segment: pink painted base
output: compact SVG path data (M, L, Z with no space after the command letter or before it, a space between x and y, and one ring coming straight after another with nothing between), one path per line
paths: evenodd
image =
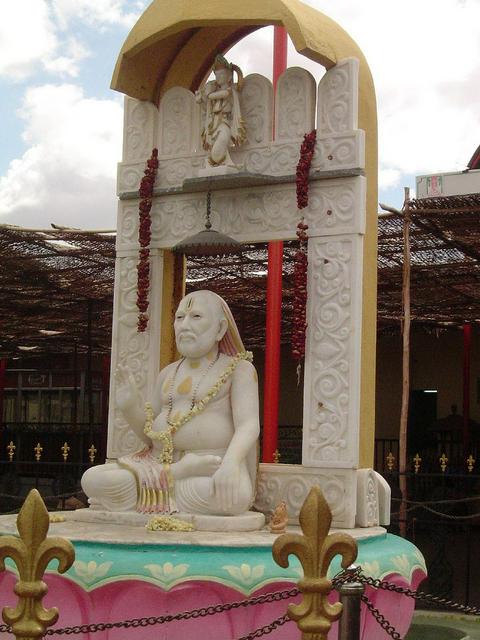
M145 581L132 579L115 581L87 592L70 580L55 574L47 574L45 579L50 590L44 600L45 607L56 606L60 609L60 617L56 627L60 627L103 622L115 622L136 618L177 613L217 604L244 600L245 596L236 590L212 581L191 580L178 585L167 591ZM288 600L261 605L250 606L210 616L148 627L130 628L119 628L88 634L77 634L75 638L105 640L144 640L147 634L157 640L183 640L187 639L233 640L269 623L286 612ZM369 587L365 593L371 601L403 637L409 628L414 608L414 600L403 595L381 590L374 590ZM388 640L390 636L380 627L367 609L363 605L361 623L361 639L366 640ZM17 577L7 570L0 575L0 590L2 606L14 606L17 601L12 591ZM270 635L276 640L294 640L301 636L294 622L288 622ZM415 570L411 584L404 578L395 573L384 578L398 585L415 589L425 576L421 570ZM278 581L255 591L251 596L293 588L292 582ZM337 638L337 623L328 635L332 639ZM331 593L331 602L338 600L338 592Z

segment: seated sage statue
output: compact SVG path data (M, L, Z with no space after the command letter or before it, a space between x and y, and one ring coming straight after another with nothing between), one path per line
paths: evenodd
M82 477L82 486L94 508L112 511L136 510L145 513L183 513L221 515L239 515L247 511L254 502L259 420L257 374L251 362L251 354L246 352L230 310L222 298L210 291L199 291L184 296L177 309L174 322L176 345L181 358L164 368L158 376L150 403L143 407L132 373L120 365L117 371L117 403L129 425L145 443L145 448L132 455L122 456L117 462L91 467Z

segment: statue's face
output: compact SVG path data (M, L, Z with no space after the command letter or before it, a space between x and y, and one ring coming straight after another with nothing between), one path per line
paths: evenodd
M220 67L222 68L215 69L214 73L216 81L219 85L223 86L231 81L232 77L232 72L228 69L224 67Z
M200 358L205 356L216 346L223 336L226 330L226 321L216 302L204 294L199 293L185 297L180 303L175 316L174 327L177 349L182 356L190 358Z

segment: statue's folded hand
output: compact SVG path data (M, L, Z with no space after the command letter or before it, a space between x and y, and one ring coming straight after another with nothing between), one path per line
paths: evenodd
M223 461L219 468L213 476L212 491L218 499L221 506L224 511L228 511L239 502L239 498L240 470L239 465Z
M173 470L174 476L177 479L202 476L212 477L219 467L221 463L221 457L214 455L199 455L190 452L186 454L177 462L176 462Z

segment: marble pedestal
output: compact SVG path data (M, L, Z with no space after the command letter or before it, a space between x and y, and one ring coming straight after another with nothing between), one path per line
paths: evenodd
M76 560L71 569L62 576L55 573L56 561L52 562L45 576L49 591L44 600L45 606L57 606L61 612L57 627L104 622L114 622L143 617L177 613L211 605L244 600L251 596L292 588L303 573L298 560L292 556L288 569L282 569L272 560L271 547L277 536L266 531L235 533L217 532L149 532L139 526L81 522L72 519L73 514L66 514L67 522L51 524L49 534L70 538L75 546ZM185 621L177 621L149 628L118 628L95 633L97 640L142 640L148 635L176 640L194 637L216 640L233 640L269 623L285 613L289 600L284 600ZM423 556L412 544L401 538L388 534L380 527L348 530L358 540L359 550L358 561L367 575L388 580L402 586L416 588L426 574ZM414 601L398 594L367 589L367 596L403 636L408 629L413 612ZM13 605L16 599L13 593L16 576L11 562L7 560L7 570L0 574L0 600L4 606ZM361 639L387 640L388 636L375 621L367 610L362 610ZM300 634L292 621L275 631L276 640L299 640ZM16 516L1 516L0 533L16 533ZM333 577L340 569L337 557L331 565L329 577ZM328 636L333 640L337 637L336 626ZM79 638L86 640L92 635L79 633ZM338 600L338 593L332 592L331 600ZM300 531L295 526L290 531Z

